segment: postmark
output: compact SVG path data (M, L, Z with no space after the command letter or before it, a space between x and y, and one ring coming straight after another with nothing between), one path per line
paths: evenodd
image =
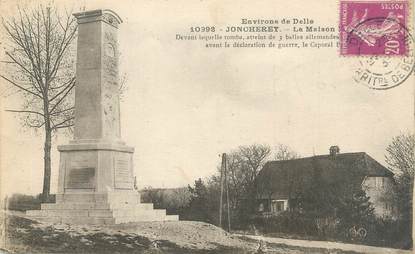
M373 55L377 56L406 55L408 52L408 48L405 42L407 22L408 20L408 2L404 1L381 1L375 2L345 1L341 1L340 6L340 54L344 56L369 56Z
M358 66L355 71L353 78L356 83L362 84L372 89L380 90L384 90L392 88L397 86L403 83L410 76L414 69L414 64L413 57L406 57L402 59L394 58L384 58L377 56L372 56L372 57L361 59L359 61Z
M405 31L405 35L403 41L406 51L406 55L378 55L364 56L357 59L358 61L357 67L355 71L353 79L358 83L362 84L372 89L383 90L389 89L397 86L403 83L413 73L415 65L413 46L414 44L414 39L408 29L401 24L400 23L401 29ZM368 23L382 23L386 18L375 18L365 21ZM357 52L362 52L362 44L357 44Z
M353 78L357 83L362 84L372 89L383 90L389 89L397 86L401 84L413 73L414 67L414 58L413 51L414 39L406 25L408 3L403 1L383 2L365 2L341 1L340 44L340 54L345 57L356 56L357 62Z

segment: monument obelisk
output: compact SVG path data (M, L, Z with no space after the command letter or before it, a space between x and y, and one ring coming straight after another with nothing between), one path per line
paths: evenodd
M133 164L133 148L128 146L121 140L118 71L118 60L119 56L117 34L118 27L122 22L121 18L111 10L93 10L74 14L78 22L77 59L76 72L75 113L74 140L68 144L59 146L60 156L58 187L55 204L42 204L42 209L29 211L26 213L35 219L78 224L110 224L134 221L146 221L177 220L178 216L166 215L165 210L153 209L153 204L140 204L140 195L134 189Z

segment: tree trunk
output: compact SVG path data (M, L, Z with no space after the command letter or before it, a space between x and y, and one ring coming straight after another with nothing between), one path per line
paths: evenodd
M42 198L43 202L47 202L49 200L50 190L51 170L51 133L52 131L50 127L50 123L46 122L45 125L45 132L44 153L44 174L43 187Z

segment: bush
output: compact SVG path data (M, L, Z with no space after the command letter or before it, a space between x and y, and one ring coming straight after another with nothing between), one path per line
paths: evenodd
M297 234L305 236L317 236L318 232L315 221L313 219L298 212L291 212L287 211L279 214L267 217L252 217L252 223L261 230L265 233L282 233Z
M371 245L386 246L395 248L408 249L412 248L412 243L411 232L407 232L407 230L405 230L407 227L402 221L396 220L377 218L368 228L368 233L367 237L364 242Z
M164 189L154 188L148 187L140 192L141 196L141 202L148 203L153 203L155 209L166 209L168 214L176 214L182 215L189 203L191 194L188 189L189 188L184 187L180 188Z
M42 201L41 194L35 196L20 194L13 194L10 198L6 198L7 208L10 210L22 211L33 210L40 210ZM55 200L55 195L50 195L48 200L46 201L54 204Z

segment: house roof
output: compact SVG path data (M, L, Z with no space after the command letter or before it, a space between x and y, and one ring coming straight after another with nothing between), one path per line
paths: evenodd
M309 185L318 177L326 183L336 186L342 186L346 189L353 190L360 187L365 177L373 176L392 177L393 173L364 152L357 153L341 153L334 155L321 155L297 159L281 161L271 161L267 162L259 173L257 180L257 185L262 188L262 192L267 192L276 198L286 198L299 188L304 188Z

